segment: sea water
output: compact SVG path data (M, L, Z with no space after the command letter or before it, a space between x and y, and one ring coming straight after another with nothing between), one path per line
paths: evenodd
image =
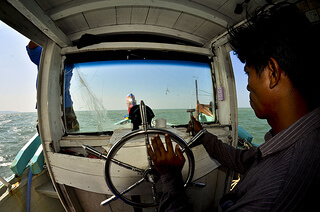
M32 136L36 133L37 115L36 113L15 113L10 112L6 113L0 113L0 176L6 178L10 177L12 173L10 169L10 165L19 151ZM260 144L264 142L264 135L270 128L266 121L258 119L251 108L239 108L238 112L239 124L240 126L253 136L253 143ZM189 117L185 110L154 110L156 118L166 118L168 123L175 124L188 123ZM127 111L108 111L107 116L110 123L115 123L122 120ZM99 124L91 117L82 116L80 112L76 112L78 114L80 125L85 125L92 126L89 130L95 129L93 126ZM111 129L117 127L109 125ZM179 123L175 121L179 119ZM85 130L84 128L80 130Z
M6 178L13 174L10 169L10 165L19 151L29 140L36 132L36 127L37 113L23 113L9 112L7 113L0 113L0 176Z

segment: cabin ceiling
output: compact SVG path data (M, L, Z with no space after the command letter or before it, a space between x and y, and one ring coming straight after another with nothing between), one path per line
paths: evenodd
M259 7L267 3L265 0L252 0L248 3L243 3L244 11L240 14L235 14L234 10L237 4L245 1L243 0L136 0L50 0L8 0L9 3L21 13L30 21L43 33L62 47L73 46L76 41L78 41L83 34L104 35L131 34L139 34L154 35L173 38L183 41L187 41L199 46L206 46L213 38L226 31L227 27L235 24L245 19L246 9L250 12Z

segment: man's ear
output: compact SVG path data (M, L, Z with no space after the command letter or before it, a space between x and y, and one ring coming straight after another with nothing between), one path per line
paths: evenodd
M278 85L279 81L281 77L282 70L279 65L276 59L272 58L271 57L268 61L268 65L267 65L269 73L269 81L270 79L269 88L271 89Z

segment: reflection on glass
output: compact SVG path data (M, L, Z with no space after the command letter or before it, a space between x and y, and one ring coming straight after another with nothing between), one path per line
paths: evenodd
M152 109L155 115L154 119L163 118L167 119L167 125L180 125L189 123L190 115L185 111L188 109L194 109L204 107L212 114L212 105L214 105L214 99L211 72L209 64L201 63L180 61L148 60L120 60L118 61L105 61L81 63L75 64L71 81L70 92L73 102L73 108L80 126L80 132L93 132L112 131L119 128L131 128L130 120L127 119L127 115L131 107L135 104L139 104L141 100ZM215 120L214 113L210 116L200 112L199 120L205 122L210 122ZM197 108L197 95L199 104Z

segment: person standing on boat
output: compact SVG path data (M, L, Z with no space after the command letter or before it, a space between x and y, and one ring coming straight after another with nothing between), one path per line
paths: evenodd
M265 144L246 150L240 150L222 142L214 135L206 132L200 141L211 157L215 158L223 165L243 175L237 186L228 194L221 199L219 209L223 211L306 211L317 210L320 187L320 128L319 63L319 26L311 24L305 16L295 6L281 3L274 6L268 6L255 13L244 25L230 30L230 43L238 57L245 64L245 72L248 76L248 83L247 88L250 93L250 104L258 118L267 120L272 129L265 136ZM165 189L160 205L160 211L186 211L190 210L184 190L180 170L184 163L184 157L177 147L175 156L170 138L166 137L167 152L164 148L159 137L155 135L152 139L153 150L149 145L149 153L152 158L157 169L162 174L161 178ZM202 129L202 125L193 118L192 119L196 133Z
M70 65L66 65L65 68L65 110L67 130L69 132L79 131L79 124L77 120L77 118L73 109L73 102L71 98L70 89L70 82L73 74L73 70L74 66L73 64ZM32 41L30 41L28 45L26 47L27 52L31 61L36 65L37 65L37 71L39 71L39 67L42 50L42 47L38 45ZM37 88L38 76L37 74L36 88Z

